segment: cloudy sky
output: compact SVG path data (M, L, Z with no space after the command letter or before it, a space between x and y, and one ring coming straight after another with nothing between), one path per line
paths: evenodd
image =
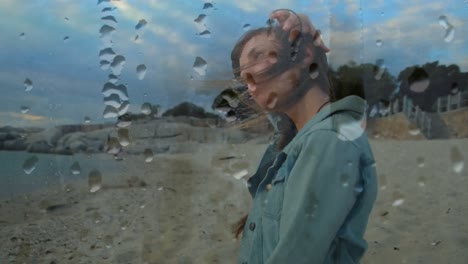
M339 66L352 60L361 63L373 63L379 59L383 59L385 66L395 76L405 67L437 60L444 64L458 64L462 71L468 71L468 45L465 39L468 34L468 2L459 0L397 0L393 1L375 0L277 0L247 1L219 0L215 2L180 0L122 0L116 1L30 0L26 1L2 0L0 6L1 47L0 52L0 126L41 126L69 123L82 123L85 117L89 117L93 123L116 120L102 117L105 107L102 89L112 71L105 65L101 69L99 51L111 45L113 52L126 58L117 84L124 84L127 88L131 112L139 112L142 104L146 102L161 105L164 110L183 101L190 101L203 106L208 110L215 95L224 88L223 81L231 78L229 57L232 46L244 31L244 24L250 24L252 28L264 25L269 13L275 9L286 8L308 15L317 28L321 29L325 42L331 49L329 60L333 66ZM198 56L207 62L206 74L202 75L192 67ZM100 30L104 24L116 29L108 36L101 38ZM143 79L138 78L136 67L145 64L146 71ZM144 19L148 24L137 30L137 24ZM194 21L201 13L207 16L198 23ZM32 81L32 86L25 90L25 79ZM205 30L211 31L209 35L198 35ZM205 3L212 3L212 7L203 9Z

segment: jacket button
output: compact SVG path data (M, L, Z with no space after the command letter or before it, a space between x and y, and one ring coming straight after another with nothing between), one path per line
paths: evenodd
M249 226L249 228L252 232L254 230L256 226L254 222L251 222Z
M271 184L267 184L266 187L266 191L269 192L272 187L272 185Z

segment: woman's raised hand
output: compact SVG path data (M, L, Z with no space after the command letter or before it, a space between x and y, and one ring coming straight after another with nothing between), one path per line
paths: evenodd
M311 34L314 40L314 44L321 47L325 52L329 52L331 50L327 47L326 47L321 38L320 33L313 25L310 20L308 16L304 14L297 14L287 9L278 9L280 10L273 11L270 16L270 19L276 19L279 23L283 30L291 32L289 39L290 42L294 41L300 34Z

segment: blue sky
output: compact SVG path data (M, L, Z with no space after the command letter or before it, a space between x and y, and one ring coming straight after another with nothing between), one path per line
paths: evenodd
M314 25L322 31L325 43L330 47L329 60L333 66L339 66L351 60L367 63L382 59L390 72L396 76L405 67L437 60L444 64L458 64L462 71L468 71L468 45L464 37L468 35L468 3L460 0L439 1L431 0L384 1L326 0L311 1L295 0L244 1L222 0L214 2L214 8L201 9L206 1L160 0L125 0L105 2L97 5L97 0L76 1L68 0L32 0L26 1L4 0L0 2L0 25L2 29L0 57L0 89L2 94L0 108L0 126L41 126L83 122L85 116L91 117L92 122L112 121L103 119L104 102L101 91L111 71L100 69L98 52L105 47L98 31L105 24L115 27L116 31L111 35L113 51L127 59L120 77L120 83L127 85L131 112L139 112L144 101L159 104L165 109L183 101L191 101L208 109L215 95L224 88L218 81L231 79L229 56L232 46L244 31L242 26L247 23L254 27L263 26L271 11L278 8L287 8L309 15ZM438 22L442 14L455 30L454 38L448 42L444 41L445 29ZM207 61L206 76L200 76L191 68L197 55ZM144 80L137 79L136 66L145 63L147 70ZM33 80L33 89L26 93L23 83L26 78ZM137 32L135 26L142 18L149 23ZM118 23L100 20L104 15L113 15ZM200 14L206 14L204 21L198 24L193 21ZM209 39L198 34L207 28L211 33ZM116 7L114 11L104 13L100 11L106 7ZM29 112L25 114L20 111L21 106L30 107ZM376 40L381 40L383 45L376 45ZM138 40L134 42L135 34L139 34ZM24 32L24 39L19 36Z

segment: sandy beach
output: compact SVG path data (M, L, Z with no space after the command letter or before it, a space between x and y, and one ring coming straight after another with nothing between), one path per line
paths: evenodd
M66 159L60 159L51 154L38 154L38 164L48 159L64 168L58 180L41 188L3 198L0 202L0 234L2 241L0 252L0 263L236 263L239 242L231 233L231 226L249 210L251 200L244 180L235 177L253 173L266 146L267 138L255 137L241 141L246 135L215 128L196 128L191 130L184 126L183 131L193 136L180 139L156 138L148 138L147 131L136 125L129 129L130 143L115 161L113 155L104 153L76 154ZM376 158L379 181L379 192L376 204L371 216L366 236L370 247L361 263L468 263L468 227L466 220L468 216L468 174L463 162L468 156L468 139L432 140L397 140L373 139L371 143ZM100 172L102 179L99 190L90 193L88 177L94 169ZM42 179L40 168L26 176L21 168L23 161L19 158L17 174L3 177L25 177ZM82 164L80 173L74 176L68 169L76 161ZM145 148L152 148L154 153L149 163L144 153ZM170 150L157 152L157 148L164 148L164 142L170 145ZM26 159L31 153L15 152ZM5 155L13 152L1 152Z

